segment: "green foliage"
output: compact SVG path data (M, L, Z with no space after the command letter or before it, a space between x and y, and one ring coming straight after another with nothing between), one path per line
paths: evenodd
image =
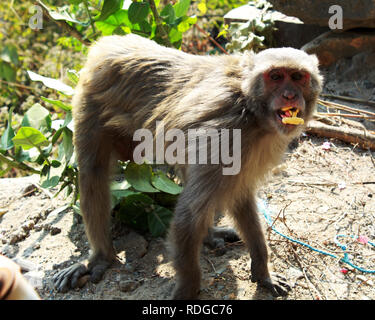
M164 234L167 230L173 214L173 209L178 195L183 189L164 174L161 170L153 170L151 166L147 164L140 165L133 163L128 163L124 166L123 173L124 180L119 182L113 182L111 186L112 201L116 215L121 220L135 228L141 231L150 231L153 236L159 236Z
M76 212L80 213L78 182L78 172L73 143L72 106L65 102L73 95L75 86L79 79L78 71L81 65L69 70L66 75L72 86L54 78L44 76L27 68L21 61L28 57L19 56L19 47L10 43L0 48L0 79L11 82L17 81L17 71L21 72L22 76L52 93L51 95L40 96L40 101L32 104L20 118L14 111L14 107L9 108L6 125L0 137L0 159L8 168L4 171L0 166L0 176L13 168L40 174L40 187L57 189L56 195L65 190L67 196L72 195L72 206ZM163 7L159 7L159 1L98 0L69 0L69 4L54 6L44 0L43 7L52 19L66 24L73 32L69 35L63 34L56 40L59 45L75 52L87 52L86 45L104 35L135 33L154 40L159 43L177 48L181 46L182 36L196 21L196 17L188 15L191 0L177 0L174 5L169 3ZM177 197L183 189L162 171L148 164L123 163L119 166L123 180L113 182L111 186L112 206L118 218L137 229L158 236L166 233ZM16 29L18 33L31 34L30 29L23 31ZM39 31L42 35L44 30Z
M0 79L2 79L11 82L15 81L16 77L16 72L18 68L19 64L19 59L17 51L17 48L13 45L9 44L4 47L0 54Z
M245 23L233 23L228 27L226 25L219 35L226 35L231 41L226 45L226 49L229 53L240 52L251 50L257 52L268 47L272 46L274 28L274 24L271 15L266 11L273 6L264 0L259 0L255 2L256 8L262 9L262 14L259 16Z

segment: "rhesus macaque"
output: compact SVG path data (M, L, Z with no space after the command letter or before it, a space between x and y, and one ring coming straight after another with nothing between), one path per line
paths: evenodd
M111 166L116 159L131 160L135 146L133 135L138 128L150 129L155 135L156 122L162 122L166 130L176 128L185 132L189 129L241 129L240 155L241 167L239 174L223 175L223 164L186 164L186 184L175 208L175 215L169 233L177 282L173 295L173 299L194 299L198 297L201 276L199 258L201 245L212 223L215 212L228 212L233 218L240 235L249 249L251 258L251 280L270 290L274 296L287 294L287 287L275 278L271 278L267 265L268 256L264 236L258 219L255 193L265 174L279 162L289 142L301 133L303 125L284 123L283 119L297 116L306 123L311 117L321 88L322 78L319 72L317 58L302 51L291 48L268 49L256 54L247 54L215 56L195 56L173 49L163 47L150 40L134 35L104 37L91 47L85 67L82 71L73 101L74 109L74 140L80 172L80 198L83 217L92 252L88 265L76 264L60 272L55 279L56 286L61 292L77 285L78 278L88 272L93 282L98 282L115 257L110 234L110 204L109 179Z

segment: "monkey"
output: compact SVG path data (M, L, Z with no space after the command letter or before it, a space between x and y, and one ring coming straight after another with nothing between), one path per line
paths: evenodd
M87 267L79 263L61 271L55 276L55 287L62 292L77 286L77 279L86 273L90 273L92 282L98 282L115 258L110 232L110 202L109 179L111 167L116 159L133 161L133 154L136 144L131 137L138 128L146 128L155 134L157 130L156 122L162 122L165 128L177 128L185 132L190 129L217 129L240 130L240 150L241 168L237 174L223 174L224 163L186 164L182 165L186 173L186 184L178 199L168 235L173 263L176 273L176 283L172 299L195 299L199 297L201 274L199 262L201 246L212 225L215 212L226 212L233 218L237 231L249 250L251 261L251 280L270 291L274 296L286 295L291 288L277 277L272 276L268 268L268 252L256 206L256 192L270 169L280 162L289 142L300 135L305 125L283 124L283 118L290 116L290 111L307 122L312 116L322 85L323 78L319 71L317 57L294 48L270 48L256 54L251 52L230 55L198 56L162 46L153 41L133 34L122 36L109 36L100 38L90 49L73 98L74 142L79 170L80 205L86 232L92 251ZM230 149L234 152L234 137L230 137Z

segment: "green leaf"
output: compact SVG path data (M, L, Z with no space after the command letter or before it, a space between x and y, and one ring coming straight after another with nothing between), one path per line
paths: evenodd
M52 141L51 141L53 145L54 145L61 135L64 129L64 127L60 127L55 133L52 138Z
M173 8L172 4L167 4L163 9L160 14L161 18L168 24L172 24L174 21L176 17L174 8Z
M206 0L201 0L199 4L198 3L197 7L199 10L201 14L201 15L205 15L207 11Z
M16 72L8 62L2 61L0 63L0 78L4 79L9 82L14 82L16 78Z
M154 237L163 236L161 235L165 234L168 229L171 220L173 216L173 212L164 207L156 205L155 204L154 209L151 213L148 214L148 226L149 230Z
M123 0L104 0L104 3L99 17L95 19L98 21L101 21L106 20L106 19L117 11L121 9L123 4Z
M183 189L183 188L178 185L167 177L163 172L159 170L152 175L151 182L154 187L161 191L171 194L175 195L181 193Z
M151 166L147 164L143 164L139 165L134 163L129 163L126 168L124 174L126 179L132 186L134 188L139 191L144 192L160 192L153 187L151 183L152 171Z
M82 215L80 207L80 204L78 200L75 205L72 205L72 207L75 213L80 215L81 217Z
M29 161L32 162L32 158L29 151L25 151L20 147L16 147L15 149L15 153L14 158L19 162Z
M71 87L56 79L51 78L42 76L29 70L27 70L27 72L29 76L32 81L41 81L44 85L48 87L62 92L67 95L73 95L74 91L75 90Z
M79 80L79 75L77 71L73 69L69 69L68 71L67 69L67 75L70 81L75 85L77 85L77 84Z
M70 3L76 5L77 5L83 2L85 0L69 0Z
M133 2L130 6L128 10L128 15L129 19L133 24L138 23L139 23L147 18L149 11L149 4L145 2Z
M51 129L51 118L48 110L43 107L38 103L36 103L26 112L22 121L21 125L24 127L32 127L36 129L40 130L41 128L49 130Z
M41 173L40 181L41 187L46 188L51 188L57 186L59 182L63 172L65 169L65 165L60 165L59 167L55 167L47 165L45 165L42 170L42 175Z
M190 0L180 0L173 6L175 10L176 17L181 17L187 14L190 4Z
M190 29L191 25L195 24L197 21L197 17L195 16L190 17L186 16L185 15L182 19L181 23L177 26L177 30L182 33L183 33Z
M50 103L55 106L56 106L65 111L70 111L72 110L72 106L68 104L66 104L58 100L49 99L45 97L42 96L41 99L46 102Z
M0 141L0 150L8 150L12 148L13 148L14 144L12 140L12 139L15 135L14 130L13 130L11 125L12 123L12 114L15 107L11 107L8 114L8 121L6 129L4 131Z
M118 210L117 216L120 220L137 229L143 231L147 231L148 225L148 214L151 210L151 206L153 202L152 198L144 194L140 193L129 194L121 203L121 206L119 212Z
M141 31L145 32L146 33L151 33L152 29L151 25L146 21L141 21L138 25Z
M182 40L182 33L176 29L174 28L173 27L169 33L170 42L173 43L178 42L178 41Z
M59 11L49 10L49 15L50 13L51 18L58 21L59 20L69 21L70 22L81 25L86 26L87 24L76 19L72 17L70 13L68 12L66 8L59 8Z
M122 181L118 181L116 180L111 183L111 189L112 191L121 190L125 190L131 187L131 186L127 180L123 179L120 180Z
M128 18L128 12L125 10L119 10L116 12L107 18L107 19L103 21L99 21L95 22L95 24L100 31L101 31L103 35L112 35L115 30L119 27L124 26L132 27L132 24Z
M0 55L0 59L6 62L11 63L12 63L17 66L19 61L18 57L17 48L13 45L6 45L2 51Z
M56 131L52 138L52 144L55 144L63 132L66 127L71 131L73 132L72 128L68 125L71 123L72 118L72 114L69 110L66 114L65 120L54 120L52 123L52 129L56 130Z
M45 136L38 130L34 128L30 127L21 127L14 138L11 140L14 142L15 146L21 146L24 150L28 150L34 147L38 147L39 148L43 146L47 146L50 144L49 143Z
M65 127L63 130L63 147L66 161L68 164L73 154L74 149L73 144L72 137L73 139L73 133L69 129Z

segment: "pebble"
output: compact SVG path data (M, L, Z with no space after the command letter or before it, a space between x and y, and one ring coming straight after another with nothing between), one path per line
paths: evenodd
M80 277L77 282L77 286L80 288L81 288L89 281L90 277L90 275L85 275L81 277Z
M121 280L119 283L119 287L122 292L129 292L133 291L139 287L140 285L141 284L137 281L131 280Z
M50 227L50 233L51 235L55 235L61 233L61 229L57 227Z
M21 225L21 228L25 231L29 231L33 229L35 225L34 221L33 220L29 220L27 221Z

